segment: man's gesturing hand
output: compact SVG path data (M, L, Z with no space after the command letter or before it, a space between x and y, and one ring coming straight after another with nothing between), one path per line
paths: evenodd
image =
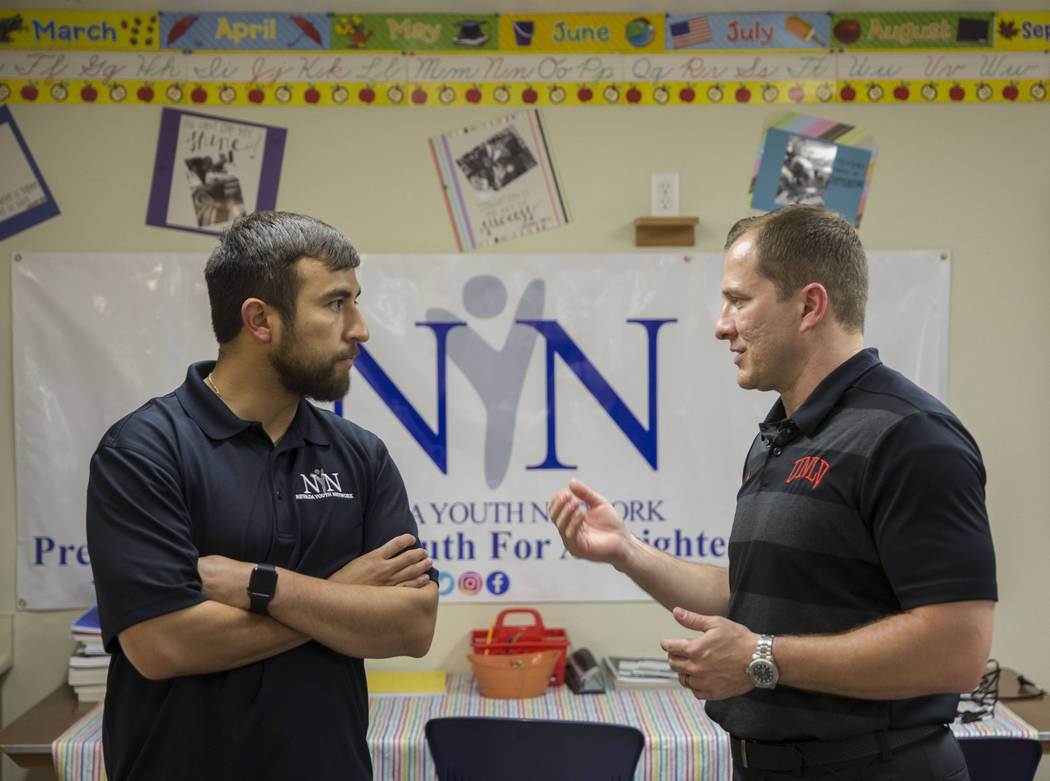
M616 563L625 555L630 534L627 530L623 521L608 501L580 481L573 478L569 484L569 489L556 492L549 505L550 517L558 529L567 550L575 557L595 561Z
M702 633L690 638L660 640L662 649L667 652L670 666L678 674L681 685L692 690L695 698L702 699L720 700L746 693L754 686L745 671L757 645L758 636L742 625L722 617L701 615L676 607L672 613L682 627Z

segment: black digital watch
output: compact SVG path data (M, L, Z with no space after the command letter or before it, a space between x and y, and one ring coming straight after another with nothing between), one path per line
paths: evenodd
M272 564L260 563L253 570L247 588L250 599L250 610L255 613L266 614L268 609L268 605L275 595L278 576L275 568Z

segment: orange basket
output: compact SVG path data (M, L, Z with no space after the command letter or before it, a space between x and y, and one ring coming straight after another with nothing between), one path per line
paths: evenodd
M544 694L551 680L552 673L561 652L557 650L549 650L520 654L509 654L487 655L471 654L467 657L470 662L481 693L485 697L501 699L520 699L538 697Z
M530 608L510 608L500 612L494 624L487 630L471 630L471 649L475 654L485 656L513 654L525 654L537 651L558 650L559 652L550 680L551 685L563 685L566 660L566 652L569 645L569 639L564 629L546 627L538 611ZM515 613L529 613L533 618L533 623L525 625L512 625L505 622L505 617Z

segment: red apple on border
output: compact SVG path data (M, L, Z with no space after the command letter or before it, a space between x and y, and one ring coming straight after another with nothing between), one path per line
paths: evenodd
M89 84L81 88L80 93L81 99L86 102L94 102L98 96L97 88Z
M411 100L414 104L421 105L427 102L427 92L421 87L416 87L411 94Z
M464 98L470 103L475 104L479 103L482 97L482 91L476 86L475 86L468 89L465 93Z
M312 85L304 92L304 99L307 103L314 104L318 103L321 96L319 91Z
M1011 101L1015 101L1019 95L1019 91L1017 85L1012 82L1003 88L1002 93L1004 98Z
M259 103L263 102L265 95L262 89L255 87L249 91L247 96L249 100L254 103Z
M363 102L370 105L375 99L375 92L373 87L366 87L359 89L358 98Z
M146 84L138 88L136 95L139 100L147 103L152 101L154 97L154 90L150 85Z
M953 101L962 101L965 97L965 89L960 85L956 83L949 89L949 98Z
M847 83L840 91L840 97L843 101L850 102L854 101L856 97L856 89Z
M591 101L593 97L593 93L592 89L586 86L582 86L578 91L577 96L580 101L585 103Z
M199 86L191 91L190 97L192 102L197 103L204 103L207 99L207 92L203 87Z
M685 86L679 90L679 98L682 102L689 103L693 102L696 96L695 89L691 86Z
M742 85L735 91L735 98L738 103L747 103L751 97L751 92L746 86Z
M632 85L625 94L626 100L630 103L639 103L642 98L642 93L637 87Z
M34 101L37 99L39 92L37 87L32 84L26 84L20 90L20 94L23 99L29 101Z
M910 92L907 86L902 84L896 87L895 87L893 92L894 98L900 101L905 101L909 99Z
M538 98L538 93L532 86L528 86L522 93L522 100L528 104L534 104Z

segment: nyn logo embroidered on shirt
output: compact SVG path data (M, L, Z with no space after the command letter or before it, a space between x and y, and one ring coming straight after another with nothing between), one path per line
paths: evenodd
M342 491L339 473L326 473L323 468L316 468L310 475L302 473L298 476L302 479L302 492L295 495L295 500L314 500L330 498L347 499L354 499L354 494Z
M808 456L796 460L791 472L785 481L787 485L797 479L804 479L808 481L812 484L812 488L816 488L830 467L828 462L816 456Z

